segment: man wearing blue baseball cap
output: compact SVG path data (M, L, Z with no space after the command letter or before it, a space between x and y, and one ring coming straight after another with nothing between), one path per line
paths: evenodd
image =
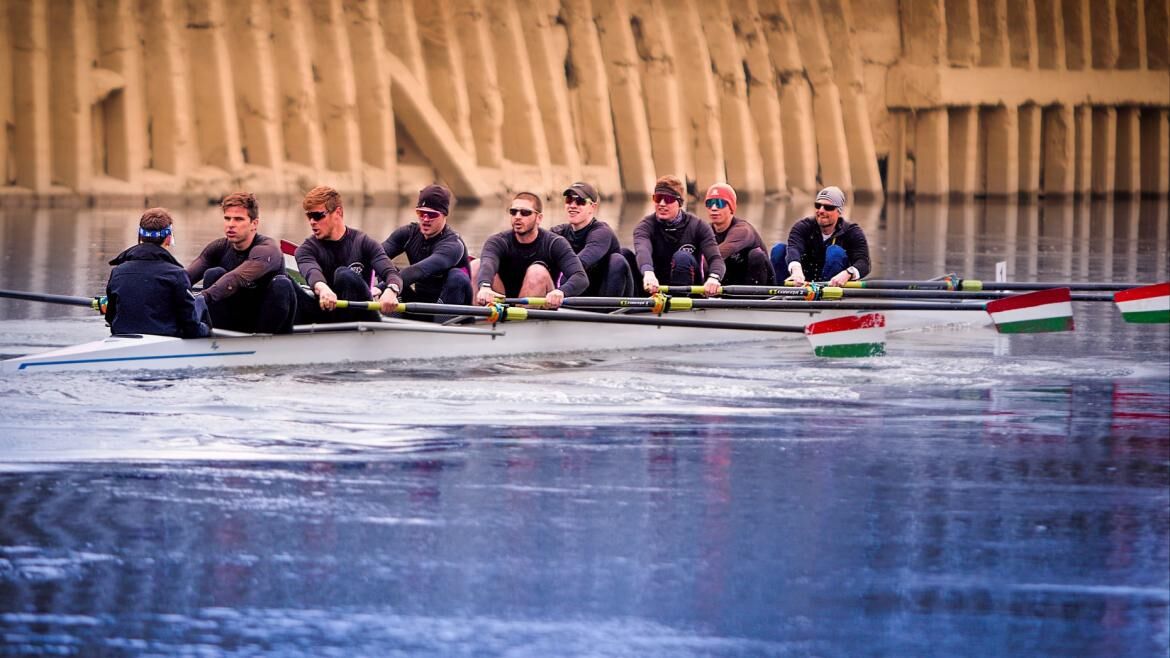
M866 277L870 271L870 258L867 240L860 226L845 219L842 212L846 201L844 192L836 186L830 186L821 190L816 196L813 215L807 216L796 222L790 232L787 243L778 243L772 248L771 259L778 278L787 272L787 278L795 285L804 285L809 276L834 286L840 286L849 281Z

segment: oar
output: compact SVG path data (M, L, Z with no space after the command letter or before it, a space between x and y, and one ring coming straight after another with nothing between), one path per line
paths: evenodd
M72 296L44 293L8 290L0 290L0 297L57 304L87 307L100 312L104 304L104 298Z
M1125 321L1135 323L1170 323L1170 281L1118 292L1114 296L1114 300Z
M300 273L295 258L295 253L298 245L287 240L281 239L280 244L284 262L285 272L293 281L299 285L305 285L308 283Z
M801 298L809 300L835 300L845 298L904 299L965 299L986 300L1006 298L1018 293L1007 291L954 291L943 289L932 290L914 289L876 289L846 288L816 284L811 286L797 287L785 287L738 285L721 286L720 294L735 296L760 296L794 298ZM1072 293L1072 301L1114 301L1112 293L1101 292L1097 293ZM704 289L700 286L664 286L660 288L664 293L687 294L703 294Z
M1062 288L1068 288L1072 291L1117 291L1144 285L1140 283L1114 282L996 282L973 279L960 279L952 275L941 280L922 281L904 280L863 280L846 282L845 287L849 288L872 289L937 290L951 290L973 292L988 290L1019 291L1032 291Z
M493 323L509 321L539 320L662 327L756 331L805 334L818 354L825 352L824 356L866 356L884 353L885 329L885 317L875 313L851 317L849 322L840 322L842 318L812 323L803 328L772 324L669 318L658 316L639 316L593 313L563 309L550 311L495 304L488 306L470 306L411 302L398 304L396 311L400 313L439 315L460 315L482 317ZM338 300L337 308L359 308L375 311L381 310L378 302Z

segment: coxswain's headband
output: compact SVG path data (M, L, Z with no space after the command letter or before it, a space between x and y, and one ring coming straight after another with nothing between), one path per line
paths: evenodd
M140 227L138 231L139 236L145 238L158 239L162 239L172 235L172 228L168 226L162 229L156 230L152 230Z

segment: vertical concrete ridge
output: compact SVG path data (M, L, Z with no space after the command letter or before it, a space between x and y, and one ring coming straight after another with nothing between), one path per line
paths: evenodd
M655 167L649 134L649 125L643 101L643 87L638 65L638 56L630 26L631 16L626 0L593 0L594 19L597 26L608 79L615 131L616 146L621 168L622 187L629 193L642 195L649 194L656 179Z
M835 185L851 193L853 188L840 94L834 80L832 62L828 49L829 40L818 4L812 0L790 0L789 5L806 72L813 91L813 111L821 185Z
M1094 107L1093 111L1092 146L1092 169L1091 190L1094 195L1109 196L1114 192L1116 180L1117 146L1117 109L1112 107Z
M454 9L454 20L460 43L465 73L469 107L470 126L475 147L473 152L479 166L491 168L500 168L504 162L503 137L503 100L497 74L497 66L489 18L484 7L484 0L462 0Z
M1042 155L1041 148L1042 122L1042 112L1040 107L1032 102L1018 108L1019 126L1019 190L1022 195L1033 197L1039 193L1040 187Z
M179 24L186 21L179 14L175 0L160 0L148 5L142 19L154 29L144 31L143 47L154 55L144 61L144 94L146 102L148 141L150 155L147 166L157 171L173 175L177 180L190 175L199 164L198 146L195 135L194 104L189 73L189 59L187 43ZM283 152L278 155L283 159Z
M1141 111L1141 169L1142 175L1141 188L1144 193L1153 195L1164 196L1170 193L1170 110L1148 108Z
M1037 35L1038 57L1037 66L1042 69L1066 69L1066 58L1064 14L1061 0L1035 0L1035 8L1037 27Z
M526 36L524 24L514 0L501 0L487 3L495 47L499 81L503 100L503 141L505 158L514 162L536 167L542 172L548 172L551 164L545 131L538 104L532 67L525 42Z
M97 60L98 67L114 71L125 80L134 82L112 93L99 103L101 132L105 136L103 165L95 165L95 170L120 181L138 183L146 162L145 99L141 84L144 56L140 46L140 21L135 11L135 4L127 0L114 0L98 5Z
M340 0L320 0L310 3L315 33L324 37L312 39L318 105L324 134L326 163L328 169L357 176L361 173L361 151L357 121L357 107L354 68L343 12Z
M1013 197L1019 193L1020 149L1020 141L1019 116L1017 107L996 107L987 111L983 127L987 135L986 160L986 191L989 196Z
M243 161L239 118L236 111L234 73L228 53L224 32L224 8L221 0L188 0L187 37L190 42L190 56L196 59L191 66L194 106L202 164L213 166L228 172L235 172L242 169Z
M981 52L980 64L985 67L997 67L1008 66L1011 61L1011 44L1009 43L1007 9L1008 0L979 0L978 8Z
M1043 109L1043 132L1044 136L1043 153L1044 193L1049 196L1068 197L1075 192L1075 117L1073 109L1066 105L1060 105Z
M562 0L561 9L569 44L566 62L566 80L570 109L573 115L574 133L585 171L583 177L590 178L602 196L609 196L622 189L612 107L610 100L604 58L590 0Z
M1146 66L1151 70L1170 70L1170 0L1148 0L1144 5L1146 28L1147 56Z
M696 0L681 0L677 2L665 2L663 8L668 21L676 27L675 34L688 46L676 49L677 69L688 73L679 77L682 145L686 160L684 166L686 177L694 181L696 193L701 193L714 182L728 181L731 164L726 154L723 131L721 87L713 70L713 51L708 45L709 36L704 33L705 21L699 11L703 3L696 4Z
M1038 53L1037 18L1034 0L1012 0L1006 3L1010 54L1012 67L1031 69L1037 68L1039 58Z
M421 79L426 81L430 99L440 111L464 149L471 153L475 153L475 140L471 129L470 106L464 69L464 60L450 0L416 0L414 7L414 17L418 24L417 33L427 74Z
M815 192L817 184L817 162L815 130L812 112L812 93L798 45L795 28L787 0L758 0L763 35L768 44L770 61L779 84L780 114L786 176L790 191L810 194Z
M1091 0L1089 16L1092 26L1092 67L1098 69L1112 69L1117 67L1119 55L1120 41L1119 29L1117 22L1117 0Z
M1117 0L1117 24L1125 26L1125 38L1121 38L1119 30L1117 69L1143 69L1147 67L1147 30L1144 6L1145 0Z
M699 23L707 42L716 46L710 50L710 60L714 75L714 84L718 101L722 140L726 164L727 182L747 197L764 194L765 184L760 140L757 136L755 121L758 117L751 106L744 64L744 55L740 50L732 22L731 10L726 0L710 0L698 3ZM708 180L707 185L718 181Z
M11 151L12 144L9 139L9 131L15 123L14 103L15 93L13 82L13 60L12 41L9 37L11 33L8 8L0 12L0 188L15 183L15 159Z
M961 107L948 110L948 145L949 191L952 196L971 197L983 191L979 186L976 164L979 158L979 144L978 137L979 119L978 109L969 107Z
M675 174L685 179L690 178L682 137L683 129L679 76L674 55L673 30L661 30L658 26L669 25L658 0L630 0L630 23L637 54L637 62L643 82L643 101L647 117L655 171L659 174ZM702 38L692 34L691 39Z
M748 99L755 125L763 168L764 192L775 195L788 195L788 183L785 162L784 140L781 119L782 115L778 81L773 69L768 43L763 34L762 20L756 0L731 0L729 5L732 13L731 21L743 55L743 65Z
M914 152L916 157L915 164L915 190L919 196L933 198L945 196L949 193L949 131L947 111L943 109L917 111Z
M1115 188L1116 195L1131 196L1140 194L1141 184L1141 137L1139 109L1135 107L1121 107L1116 110L1117 122Z
M49 6L49 23L61 28L50 52L51 108L52 153L51 164L53 182L75 190L89 190L92 183L92 124L90 109L95 101L102 100L111 92L124 87L124 81L115 73L103 70L96 71L91 75L92 63L96 55L92 23L86 3L67 4L56 2Z
M272 29L268 6L261 0L235 0L228 3L226 40L230 45L228 54L234 82L235 104L239 120L241 145L245 163L267 168L278 174L283 167L284 147L280 130L276 73L277 68L269 35Z
M428 89L427 70L419 32L419 25L415 13L415 0L380 0L380 12L384 19L382 25L384 32L384 40L391 52L408 67L414 78L422 85L416 93L424 93Z
M881 197L883 193L876 155L861 66L861 56L852 38L834 39L834 47L829 50L836 75L836 80L841 96L841 110L852 186L856 193L869 197ZM849 35L853 22L849 0L823 0L822 14L827 33L833 35ZM944 45L938 52L939 61L945 61L946 50Z
M951 65L967 68L977 66L980 59L979 17L977 0L947 0L944 5L947 53ZM1058 2L1061 0L1047 0L1051 2Z
M309 43L310 33L307 16L301 0L273 0L272 13L275 58L284 64L277 69L280 92L281 123L287 160L311 170L323 169L325 165L325 146L317 106L317 94L314 82L313 64L305 44ZM302 180L298 185L306 191L314 185Z
M538 108L543 125L551 164L567 168L571 178L580 177L581 159L573 135L573 124L570 112L564 66L567 50L567 40L555 0L517 0L517 7L527 24L525 41L531 66Z
M387 68L387 53L378 2L372 0L346 0L344 7L347 27L350 40L356 87L360 92L356 94L358 122L361 140L362 162L381 171L380 180L370 182L367 186L373 185L384 190L397 190L397 149L392 98L390 92L390 77Z

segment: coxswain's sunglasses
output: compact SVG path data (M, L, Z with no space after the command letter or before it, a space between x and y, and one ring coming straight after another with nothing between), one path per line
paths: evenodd
M666 204L676 203L681 201L679 198L673 195L663 194L659 193L652 196L652 198L655 204L661 203Z
M834 211L838 209L838 206L827 204L818 203L814 203L814 207L819 210L822 209L828 212Z
M590 202L581 197L571 194L565 194L565 200L566 204L572 204L578 206L584 206Z
M527 217L531 216L535 214L535 210L526 208L510 208L508 211L511 216L520 216Z
M707 208L716 209L722 209L730 206L726 200L719 198L714 198L706 200L705 204Z
M319 221L325 218L331 211L306 211L305 216L311 221Z
M437 211L426 209L415 209L416 215L419 219L433 220L440 217L441 213Z

